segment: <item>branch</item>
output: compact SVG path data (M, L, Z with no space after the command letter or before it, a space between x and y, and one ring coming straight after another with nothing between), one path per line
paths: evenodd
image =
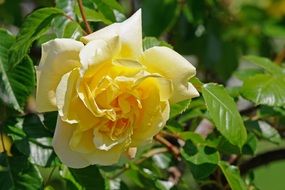
M274 150L260 154L256 156L251 159L250 159L239 165L240 171L242 175L243 175L255 168L259 167L260 166L268 164L268 163L276 161L285 159L285 150L284 148L282 149Z
M90 26L86 18L85 12L84 12L82 0L77 0L79 7L82 18L87 30L87 33L90 34L92 33L92 31Z
M285 57L285 49L283 48L276 56L274 60L275 63L279 65L281 64Z
M178 158L180 154L180 150L175 146L169 142L169 141L159 134L158 134L154 137L155 139L156 140L167 147L169 151L171 151L174 155L177 159Z

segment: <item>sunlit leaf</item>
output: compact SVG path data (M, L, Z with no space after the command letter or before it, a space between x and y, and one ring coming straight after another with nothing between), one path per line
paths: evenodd
M69 168L70 171L75 180L86 190L93 190L95 186L97 190L104 190L105 188L105 181L97 167L93 165L94 166L89 166L85 168L79 169L75 169Z
M239 172L236 166L229 165L229 164L223 161L220 161L219 164L219 166L224 174L232 190L247 190L247 188L239 173Z
M203 85L202 92L204 98L210 115L214 122L217 128L225 138L234 145L238 145L241 149L247 138L246 128L245 130L244 124L236 105L232 98L230 97L224 88L220 85L211 83Z
M29 15L26 18L22 26L21 26L19 34L17 35L16 42L11 48L11 51L9 55L9 61L12 66L17 65L25 56L28 53L31 46L33 42L37 39L46 31L47 31L48 27L53 19L58 16L63 16L64 14L65 13L61 10L56 8L44 8L36 10Z
M243 97L255 103L256 104L260 104L272 106L284 106L285 104L285 77L279 76L274 76L267 74L259 74L251 77L245 80L241 90L241 95L242 93Z

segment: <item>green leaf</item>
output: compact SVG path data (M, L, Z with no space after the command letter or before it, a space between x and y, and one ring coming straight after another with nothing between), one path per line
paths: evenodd
M14 66L18 64L25 56L28 53L29 49L34 41L40 37L48 28L48 27L53 19L54 18L58 16L63 16L64 14L65 13L61 10L56 8L43 8L35 11L26 17L18 35L17 34L16 43L11 47L11 51L9 55L9 63Z
M28 136L32 138L50 137L54 136L53 135L50 131L46 129L39 117L38 115L34 114L29 114L24 117L23 128L23 129Z
M124 7L119 3L115 0L104 0L103 2L110 7L119 11L122 13L126 12L125 11Z
M76 0L55 0L56 7L63 10L66 14L67 15L73 18L75 18L74 8L76 4Z
M282 68L278 66L278 65L274 63L270 60L269 59L255 56L244 56L244 59L249 62L254 64L262 68L269 73L275 75L284 75L285 73L283 70L282 72Z
M5 126L5 131L12 139L14 143L16 148L23 154L30 158L30 161L34 164L36 164L44 167L48 167L58 165L58 160L56 160L56 156L52 148L51 143L51 133L44 128L43 129L43 125L36 116L31 116L29 115L24 118L20 118L8 120Z
M210 115L214 122L217 128L220 132L228 141L234 145L236 145L241 148L247 139L247 135L245 127L236 105L233 99L229 96L227 92L223 86L211 83L203 85L202 92L204 98Z
M245 154L254 155L256 151L257 145L257 140L256 136L252 133L249 133L248 136L247 142L245 144L242 149L242 153Z
M49 131L54 132L56 126L58 114L58 112L56 111L52 112L48 112L44 113L44 120L43 122L45 126Z
M105 17L106 18L111 21L114 22L116 21L116 17L115 16L112 8L107 5L104 1L100 0L89 0L95 3L97 7L97 8Z
M247 188L244 181L242 179L236 166L229 165L229 164L223 161L220 161L219 163L219 167L220 167L228 182L232 190L247 190Z
M35 82L34 69L32 61L28 56L25 56L23 60L14 68L8 61L8 55L10 46L15 43L15 38L5 30L0 30L0 89L0 105L4 104L5 105L19 112L23 112L23 107L26 102L28 96L30 95L34 88Z
M103 23L108 25L113 23L112 21L107 18L100 12L95 10L96 9L91 9L87 7L84 7L84 9L86 16L86 20L90 22L103 22ZM82 18L79 7L75 7L75 11L78 16L82 22Z
M257 74L261 74L264 72L260 69L241 69L243 70L239 70L234 73L234 77L235 76L239 79L243 81L250 77L251 77Z
M25 157L21 156L19 156L7 157L3 154L1 154L0 157L2 161L0 163L5 169L0 171L0 186L2 190L11 189L32 190L37 190L42 188L43 179L42 178L37 168L30 163L28 161ZM6 159L2 159L4 157L6 157Z
M64 178L67 186L67 189L74 190L83 190L83 189L80 184L76 181L66 166L62 165L61 168L60 174L62 178L63 177Z
M241 93L243 97L255 103L256 104L260 104L272 106L284 106L285 104L285 77L279 76L274 76L267 74L259 74L245 80L243 85L241 89Z
M246 124L247 128L253 132L259 137L276 144L280 144L282 140L280 135L278 131L273 127L271 126L267 123L263 121L247 121Z
M215 170L220 158L218 151L214 148L209 146L204 142L205 143L195 143L195 142L191 140L187 140L185 145L181 151L183 158L189 162L190 168L193 175L196 179L203 179L207 177Z
M10 67L8 63L8 54L10 46L14 43L15 39L13 36L6 31L1 29L0 32L0 81L1 79L0 86L0 95L1 93L0 100L0 106L3 107L2 103L3 104L5 104L9 107L11 107L16 110L21 112L22 110L13 91L12 87L10 83L6 72L7 72Z
M152 47L157 46L165 46L170 48L173 49L173 47L171 45L164 41L158 39L154 37L144 37L143 42L143 49L146 50Z
M105 181L101 174L99 170L96 166L92 165L85 168L79 169L75 169L69 168L70 171L72 175L79 184L86 190L94 190L94 187L99 190L104 190L105 188Z
M76 0L56 0L56 7L63 10L69 17L69 18L66 17L56 17L52 23L53 29L55 32L57 37L60 38L68 38L77 39L81 36L82 36L83 31L81 27L78 22L74 21L76 18L76 14L75 10L76 4ZM73 20L69 19L70 18L72 18Z
M187 100L185 100L181 102L174 104L171 105L170 112L170 119L175 117L183 113L189 106L191 102L191 99Z

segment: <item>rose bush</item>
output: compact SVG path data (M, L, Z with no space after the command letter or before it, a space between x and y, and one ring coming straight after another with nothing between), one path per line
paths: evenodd
M43 44L41 61L37 69L37 94L36 99L38 111L43 112L58 110L59 115L53 141L54 150L64 164L70 167L79 168L92 164L109 165L116 163L124 152L148 142L162 129L169 117L170 104L198 96L197 90L187 81L195 75L195 69L189 62L176 52L166 47L153 47L143 52L142 45L141 12L140 10L131 17L122 23L115 23L89 35L82 37L81 42L71 39L55 39Z

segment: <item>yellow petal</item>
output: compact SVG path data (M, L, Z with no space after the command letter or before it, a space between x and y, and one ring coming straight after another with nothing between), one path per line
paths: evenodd
M159 89L152 88L149 85L145 84L148 89L150 90L149 95L148 97L142 100L141 101L142 107L142 111L140 114L141 118L134 124L135 128L134 127L133 133L132 142L130 146L134 146L135 147L147 142L151 140L153 136L159 132L165 125L167 120L168 120L170 111L170 107L168 101L162 102L160 100L160 96L158 90Z
M94 152L90 153L91 154L86 155L86 159L92 164L105 165L110 165L118 163L119 160L122 154L125 150L123 144L120 144L113 147L108 151L95 149Z
M60 81L62 76L66 73L70 71L74 68L80 66L79 57L79 53L82 47L83 47L83 43L70 39L54 39L42 45L42 56L39 65L37 69L37 94L36 98L37 110L40 112L54 111L57 110L56 104L55 91Z
M141 82L146 82L146 81L151 84L148 85L156 85L158 89L160 97L160 101L168 101L170 97L171 97L173 92L173 88L172 81L163 77L159 75L151 74L153 75L147 75L136 80L136 86L139 86Z
M104 28L89 35L82 37L81 40L85 43L87 43L93 40L100 39L109 39L110 37L119 36L120 39L122 44L122 57L128 58L132 58L136 59L142 52L142 33L141 14L141 10L138 10L136 13L122 23L115 23Z
M148 71L152 73L158 73L168 79L172 80L174 89L173 94L170 100L172 104L173 103L181 101L187 99L199 96L198 91L187 81L196 74L196 68L184 58L172 49L165 47L154 47L147 50L143 53L142 59L142 63L146 66Z
M0 139L1 137L0 142L0 153L4 152L5 150L8 156L12 156L11 152L12 142L12 141L6 134L0 133L1 136Z
M58 116L57 124L52 144L56 153L62 162L69 167L74 168L82 168L87 166L90 165L89 161L85 159L85 155L81 153L71 150L71 149L69 145L70 139L76 126L63 122Z
M118 37L116 36L114 37L109 39L103 40L99 39L97 40L93 40L83 47L80 53L80 59L82 66L82 70L84 74L84 77L89 77L93 75L94 75L100 66L107 61L112 59L115 54L118 53L119 49L120 49L119 44Z

